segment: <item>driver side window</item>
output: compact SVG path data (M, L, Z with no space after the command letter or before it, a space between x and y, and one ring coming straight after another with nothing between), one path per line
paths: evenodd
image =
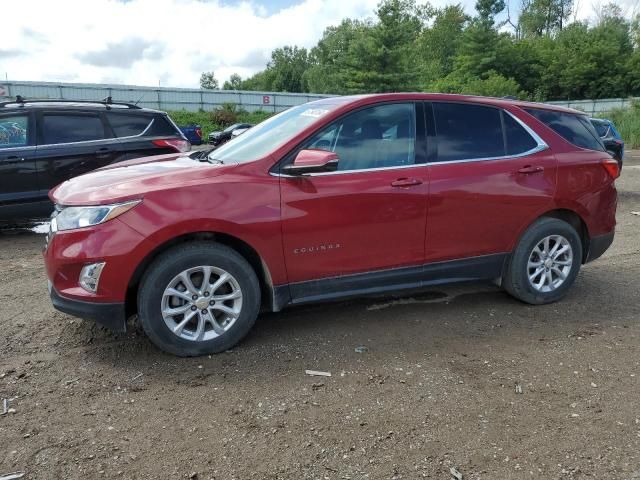
M360 170L410 165L415 164L415 140L416 136L415 107L414 103L397 103L395 104L385 104L367 108L346 116L334 122L312 137L304 148L328 150L339 155L338 171Z

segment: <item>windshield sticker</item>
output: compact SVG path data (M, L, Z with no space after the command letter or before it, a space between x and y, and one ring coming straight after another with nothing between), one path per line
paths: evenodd
M323 109L308 109L306 110L299 115L304 116L312 117L317 118L318 118L324 115L329 112L329 110Z

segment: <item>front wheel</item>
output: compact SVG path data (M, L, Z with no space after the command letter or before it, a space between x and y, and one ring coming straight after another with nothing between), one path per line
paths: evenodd
M503 286L514 297L524 302L532 304L542 304L554 302L564 297L578 275L582 261L582 243L580 237L572 225L558 219L545 217L538 220L526 230L512 254L506 274L503 279Z
M216 243L196 242L176 247L164 253L154 261L142 279L138 294L139 318L146 334L158 347L169 353L180 356L194 356L221 352L232 347L246 335L256 320L260 304L260 287L254 271L244 258L231 248Z

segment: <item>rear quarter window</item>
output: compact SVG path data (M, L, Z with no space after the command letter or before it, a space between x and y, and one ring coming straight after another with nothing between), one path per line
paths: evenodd
M145 115L110 112L106 114L109 122L114 132L115 136L119 138L137 136L144 134L144 136L179 136L175 129L168 120L161 115Z
M109 123L116 137L123 137L136 136L142 134L153 121L153 116L145 115L147 116L116 113L107 113L106 115Z
M578 147L592 150L601 151L605 150L593 126L586 116L578 114L560 112L538 109L526 109L524 110L549 127L569 142Z

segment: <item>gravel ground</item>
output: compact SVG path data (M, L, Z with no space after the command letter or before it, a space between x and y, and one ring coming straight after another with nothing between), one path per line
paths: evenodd
M41 256L42 235L20 232L0 233L0 398L7 398L10 412L0 418L0 475L23 470L27 479L163 478L232 479L450 479L453 466L468 479L544 478L640 479L640 313L638 281L640 277L640 217L630 213L640 210L640 152L631 152L619 182L618 232L613 247L599 260L585 267L566 300L538 308L521 304L491 285L450 286L402 297L384 297L297 308L262 316L246 341L232 351L212 357L178 359L159 352L137 329L122 337L53 310L48 300ZM331 377L308 377L304 369L330 371Z

